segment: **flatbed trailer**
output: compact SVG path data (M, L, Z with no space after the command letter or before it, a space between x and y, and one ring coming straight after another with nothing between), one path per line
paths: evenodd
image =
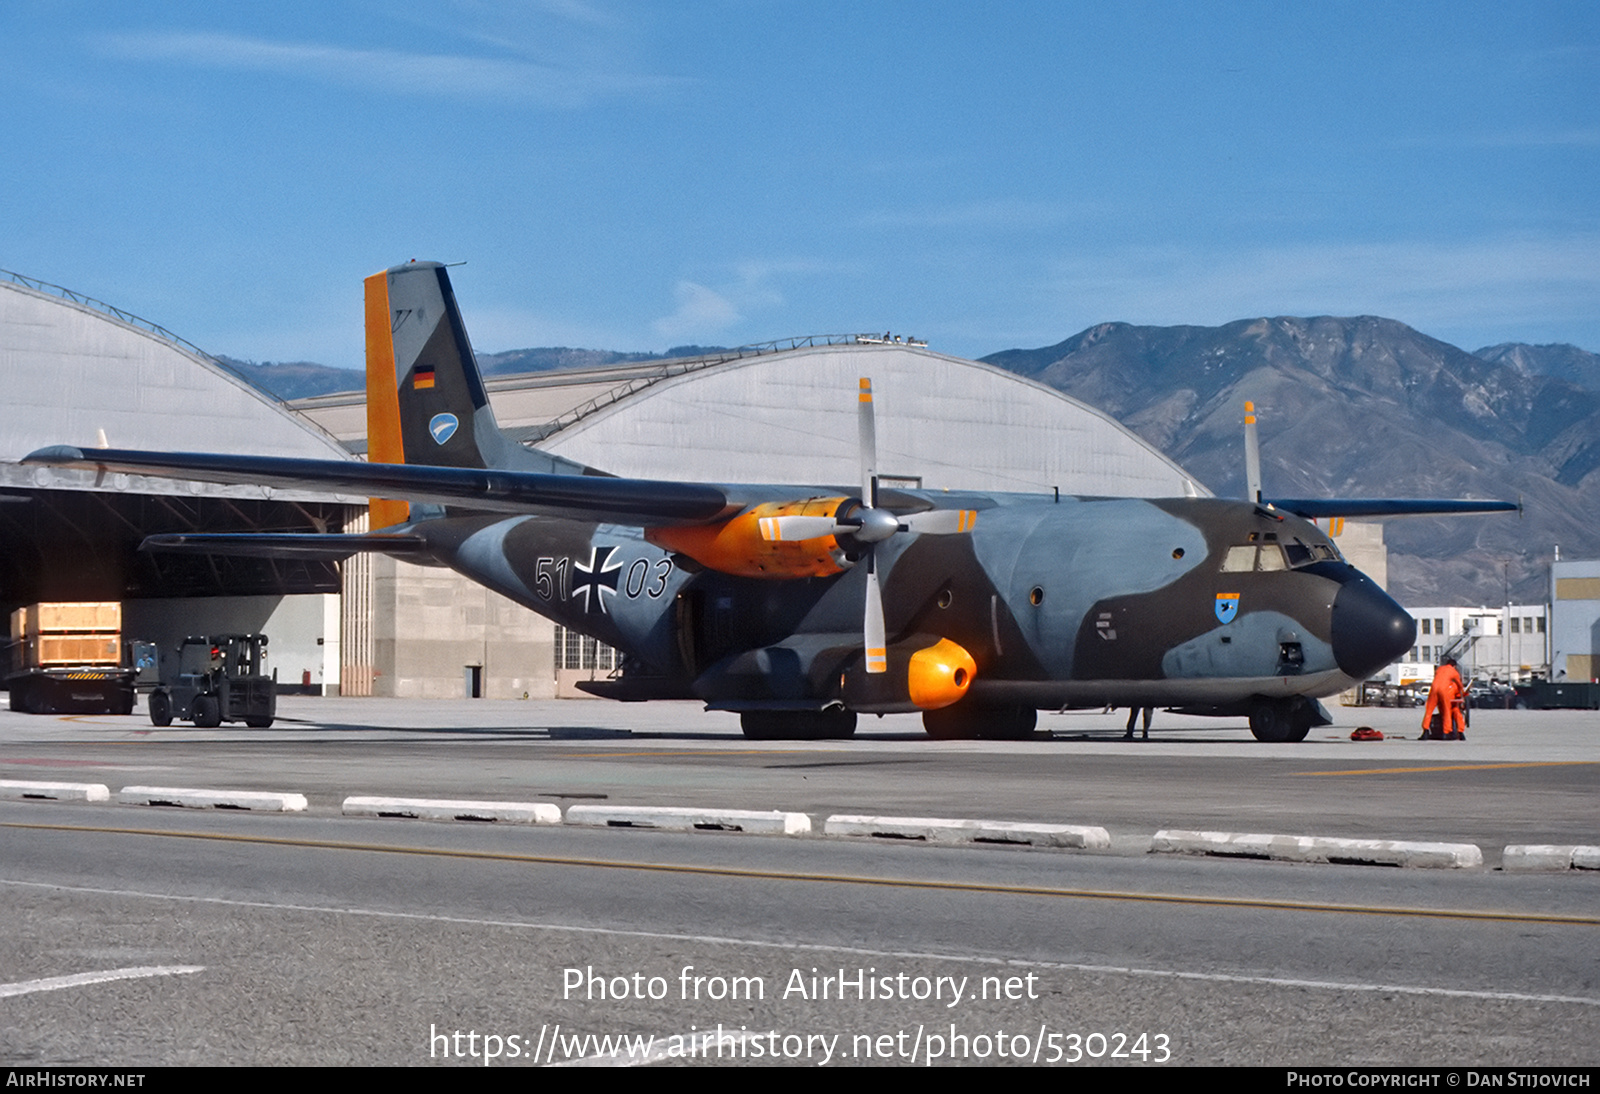
M134 669L107 669L85 666L72 668L32 669L11 675L6 682L9 693L9 706L12 711L40 714L70 713L89 714L131 714L135 704Z
M12 711L42 714L61 713L131 714L135 702L137 669L123 664L121 634L121 605L117 602L42 602L17 609L11 615L10 644L5 681Z

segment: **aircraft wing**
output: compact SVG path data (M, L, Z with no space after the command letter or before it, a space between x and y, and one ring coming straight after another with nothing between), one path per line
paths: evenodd
M705 484L501 470L196 453L166 453L104 448L82 449L70 446L51 446L24 456L22 463L202 481L345 492L490 511L552 516L589 521L660 527L709 523L741 508L721 487Z
M1521 511L1521 503L1460 499L1264 499L1262 505L1296 514L1306 518L1466 514Z
M149 535L141 542L141 549L178 553L223 554L234 556L332 561L341 561L360 551L373 551L399 556L414 555L427 552L427 542L421 535L379 532L363 534L288 533L189 534L183 533Z

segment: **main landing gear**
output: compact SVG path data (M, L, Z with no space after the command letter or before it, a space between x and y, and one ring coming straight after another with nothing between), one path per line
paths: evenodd
M1012 707L973 707L963 703L941 709L924 711L922 717L925 730L934 740L980 739L993 740L1025 740L1032 738L1037 720L1037 712L1034 708Z
M1289 699L1257 699L1249 712L1249 724L1252 733L1259 741L1277 743L1298 742L1304 740L1313 726L1329 724L1326 718L1315 703L1302 697Z
M854 735L856 727L856 712L847 710L832 709L821 711L743 711L740 716L742 731L747 738L754 740L821 740L846 739Z

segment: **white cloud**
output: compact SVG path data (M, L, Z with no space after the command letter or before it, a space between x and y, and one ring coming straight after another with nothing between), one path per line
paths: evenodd
M673 314L654 321L653 328L657 334L673 342L681 342L687 339L705 339L726 330L743 318L740 311L728 298L705 286L685 280L677 283L675 289L678 305Z
M171 61L205 67L266 72L401 94L511 101L546 107L574 108L601 98L647 93L674 85L678 80L595 68L569 69L527 61L454 54L431 54L379 49L360 49L306 42L285 43L221 33L174 32L113 35L101 39L108 52L143 61Z

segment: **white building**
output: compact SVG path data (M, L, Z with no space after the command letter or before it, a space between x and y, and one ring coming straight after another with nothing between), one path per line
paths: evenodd
M1552 682L1600 682L1600 560L1557 562L1553 563L1551 596L1554 615L1551 630Z
M1447 651L1455 657L1464 678L1491 678L1503 681L1525 680L1535 673L1545 674L1549 661L1547 606L1541 604L1498 607L1406 607L1417 622L1417 643L1406 658L1389 668L1387 676L1393 684L1431 680L1436 666Z

